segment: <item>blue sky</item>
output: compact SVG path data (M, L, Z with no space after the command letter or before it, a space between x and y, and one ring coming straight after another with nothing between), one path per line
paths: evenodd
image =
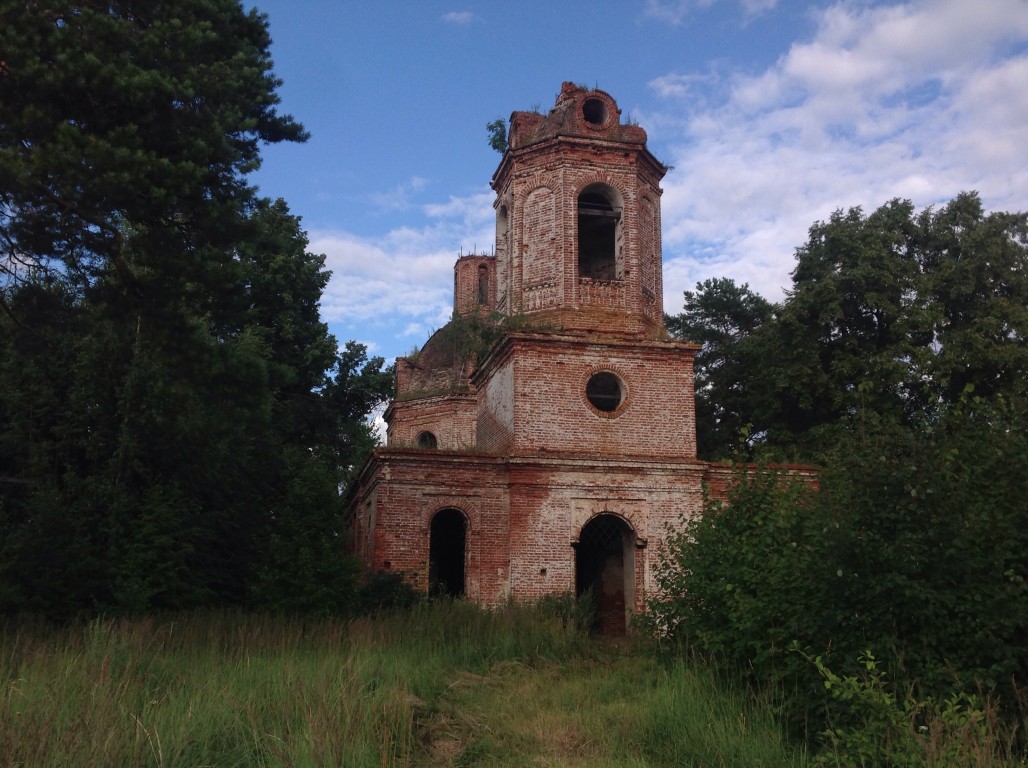
M307 144L266 147L263 168L252 178L264 195L284 198L310 235L310 251L324 253L333 276L322 300L322 314L341 343L354 338L388 359L412 350L447 320L452 309L452 265L460 252L490 250L493 237L492 194L487 184L501 157L488 147L485 124L518 109L550 109L563 80L605 89L648 132L650 151L673 168L662 182L665 311L680 312L683 292L707 277L729 276L773 300L780 299L809 226L837 209L859 205L868 211L895 197L910 198L919 208L946 202L963 190L978 190L989 210L1025 210L1028 187L1028 0L912 0L908 2L801 2L792 0L521 0L509 2L412 0L254 0L269 17L276 74L283 79L281 109L303 122L313 136Z

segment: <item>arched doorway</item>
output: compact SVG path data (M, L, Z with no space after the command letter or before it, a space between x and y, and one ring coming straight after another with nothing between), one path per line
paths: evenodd
M458 509L448 508L438 512L433 516L430 526L429 557L429 595L437 596L461 597L465 595L465 559L467 532L467 524L464 516Z
M635 532L621 517L610 513L601 513L590 520L582 529L576 551L576 594L580 597L588 593L594 602L596 613L595 628L604 634L620 635L626 633L628 616L635 607Z

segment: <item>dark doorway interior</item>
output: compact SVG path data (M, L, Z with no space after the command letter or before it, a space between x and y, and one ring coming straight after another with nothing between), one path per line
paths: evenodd
M601 514L591 520L583 527L576 552L576 594L580 597L588 593L593 601L596 611L595 629L604 634L618 635L626 633L626 603L634 596L630 585L634 584L633 534L631 528L617 516L610 514Z
M466 522L462 513L455 509L443 509L433 517L430 528L429 577L429 594L433 596L461 597L465 595L465 572Z

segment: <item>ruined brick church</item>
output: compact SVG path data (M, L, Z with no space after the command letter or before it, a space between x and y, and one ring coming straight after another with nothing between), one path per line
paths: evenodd
M387 443L374 453L349 495L354 547L370 570L401 572L419 589L465 597L486 605L568 592L593 594L604 630L622 632L653 586L653 567L668 526L701 511L702 485L724 489L728 470L696 459L693 361L697 346L669 338L663 322L660 182L668 169L649 152L643 128L621 122L619 105L606 93L565 82L549 114L517 111L510 118L507 150L493 176L496 240L493 254L461 256L455 265L454 319L427 341L418 354L396 360L396 398L386 409Z

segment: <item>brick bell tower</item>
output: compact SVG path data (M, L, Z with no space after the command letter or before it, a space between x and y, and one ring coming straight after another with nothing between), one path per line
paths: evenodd
M693 360L697 346L668 338L663 322L659 183L667 170L646 148L646 134L639 126L622 124L617 104L607 93L564 83L549 113L514 112L510 119L508 147L493 177L497 232L494 253L461 255L454 268L454 317L415 354L397 360L397 395L384 414L389 426L387 445L378 448L348 493L353 547L370 570L398 572L419 589L492 604L562 593L592 596L604 631L623 632L653 586L652 568L667 529L702 509L702 486L724 487L724 471L696 459Z
M496 309L506 314L522 314L553 322L566 330L607 331L620 334L659 336L663 331L659 182L668 170L646 148L646 132L638 126L621 124L617 102L602 90L589 90L565 81L550 113L514 112L510 118L508 149L490 184L496 192Z
M491 182L496 193L495 310L517 320L524 332L508 332L477 365L470 379L477 392L476 447L518 455L588 455L603 459L637 457L695 459L693 380L694 345L670 340L663 323L659 182L668 170L646 148L646 132L638 126L621 124L619 107L607 93L565 82L549 114L519 111L511 114L508 148Z

